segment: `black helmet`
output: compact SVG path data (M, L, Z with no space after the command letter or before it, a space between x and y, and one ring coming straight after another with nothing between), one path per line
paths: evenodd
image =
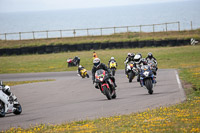
M150 51L148 54L149 59L150 58L154 57L153 56L153 55Z
M131 55L131 58L134 58L135 54L133 53L131 53L130 57Z
M93 63L96 68L100 66L98 65L102 64L100 63L100 59L99 58L95 58L93 61Z

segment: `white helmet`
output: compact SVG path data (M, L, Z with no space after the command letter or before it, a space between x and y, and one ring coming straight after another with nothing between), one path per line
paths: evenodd
M10 87L7 85L3 88L7 91L7 90L10 91Z
M83 66L79 65L79 69L80 68Z
M100 59L99 58L95 58L93 61L93 63L96 68L99 67L100 63Z
M114 57L111 57L111 60L114 60Z
M136 54L134 58L135 63L139 63L141 60L141 55L140 54Z

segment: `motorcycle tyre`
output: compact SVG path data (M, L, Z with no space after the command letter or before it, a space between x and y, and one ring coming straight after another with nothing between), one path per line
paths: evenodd
M14 105L14 107L17 109L13 112L16 116L17 115L21 114L22 110L22 108L20 104L16 104L18 105Z
M86 74L86 77L89 78L89 76L90 75Z
M3 102L0 101L0 103L2 107L2 109L0 111L0 117L5 117L5 108Z
M149 95L150 94L153 94L153 89L152 91L153 85L151 79L147 79L146 81L145 79L145 85L148 90Z
M115 99L116 97L117 96L115 90L113 96L112 94L112 99Z
M128 73L129 83L131 83L133 79L133 75L134 77L133 72L130 73Z
M110 100L112 99L111 96L110 92L106 86L103 86L104 92L104 93L109 101Z
M115 69L111 69L113 77L114 75L115 77Z

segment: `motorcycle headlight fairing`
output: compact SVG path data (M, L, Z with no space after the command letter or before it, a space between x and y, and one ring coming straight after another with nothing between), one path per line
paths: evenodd
M146 71L143 73L145 77L148 77L149 76L149 72L147 71Z

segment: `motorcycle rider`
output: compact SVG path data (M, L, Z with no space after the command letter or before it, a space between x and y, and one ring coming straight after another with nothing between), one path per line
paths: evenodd
M142 59L142 54L139 53L135 55L134 59L135 65L136 63L136 68L137 68L139 72L140 73L140 70L142 65L147 65L147 63L145 59L143 57ZM138 75L137 78L137 82L140 82L140 75L139 73Z
M84 69L84 67L80 65L79 64L77 72L79 77L80 75L81 77L81 72L80 71Z
M2 90L6 95L11 96L12 92L11 94L10 87L7 85L3 85L3 83L4 82L0 81L0 89L2 89Z
M146 58L147 64L149 61L153 61L156 65L156 72L158 68L157 67L157 60L156 59L151 52L149 52ZM155 74L156 76L156 73Z
M99 58L95 58L93 61L94 67L93 65L92 72L92 79L94 84L95 82L95 72L100 69L102 69L108 72L108 75L109 77L113 82L116 88L117 86L115 82L115 79L112 75L110 71L105 64L101 63ZM99 89L98 88L97 84L96 83L95 88Z
M75 56L73 60L74 63L77 67L80 63L80 58L77 56Z
M96 52L94 50L93 55L93 60L96 58L98 58Z
M2 92L8 96L9 96L9 99L8 99L1 94L3 93L0 93L0 98L4 103L6 106L5 105L5 109L6 111L9 107L10 109L10 106L12 106L10 102L8 101L13 100L17 99L16 98L16 96L11 93L10 88L8 85L3 85L3 83L4 82L0 81L0 90L2 90Z
M127 76L127 69L126 71L127 65L128 63L132 61L134 61L135 54L133 53L128 53L127 57L126 58L124 64L125 62L125 73Z
M111 58L108 63L109 68L110 66L110 62L112 61L116 62L116 67L117 65L117 63L115 59L113 58L115 57L111 57Z

